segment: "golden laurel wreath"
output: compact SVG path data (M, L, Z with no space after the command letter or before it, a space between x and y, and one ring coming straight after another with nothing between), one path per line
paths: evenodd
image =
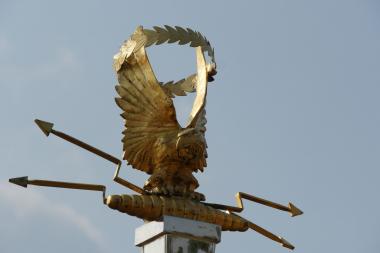
M183 45L188 44L192 47L201 47L202 51L210 57L211 61L209 65L209 81L214 81L212 76L216 74L216 64L214 50L207 38L200 33L189 28L183 28L178 26L172 27L164 24L165 28L154 26L154 30L146 29L141 26L137 27L135 31L128 40L125 41L120 48L120 52L115 55L113 66L116 72L119 71L124 61L128 61L128 58L142 47L148 47L152 45L159 45L165 43L174 43L178 42L179 45ZM180 96L184 96L188 93L195 91L197 77L196 73L189 76L176 82L172 81L160 84L169 97Z

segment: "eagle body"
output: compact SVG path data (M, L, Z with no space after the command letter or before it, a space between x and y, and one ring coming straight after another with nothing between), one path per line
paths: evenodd
M188 134L180 136L181 131L176 134L173 133L165 135L157 140L157 142L154 147L154 163L155 167L152 171L152 175L145 184L144 189L158 194L185 195L191 195L194 191L199 186L198 182L192 173L199 170L203 171L205 152L205 146L201 136L201 134Z
M117 105L124 111L121 115L125 121L125 126L123 142L123 158L134 168L145 172L152 176L145 182L144 190L153 194L183 196L198 199L204 199L203 195L194 191L200 185L192 173L206 168L207 146L205 138L206 125L205 109L207 86L207 68L201 47L196 48L198 72L196 79L196 98L186 127L181 127L177 120L172 98L156 78L149 62L144 46L143 46L123 59L117 70L118 83L116 90L119 96L115 98Z

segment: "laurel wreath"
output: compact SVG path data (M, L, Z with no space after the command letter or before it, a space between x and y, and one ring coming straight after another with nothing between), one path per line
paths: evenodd
M184 28L178 26L172 27L164 24L165 28L154 26L153 30L145 29L140 25L128 40L124 42L120 49L120 52L114 56L114 68L117 73L126 59L127 60L131 55L142 47L148 47L154 45L159 45L165 43L174 43L178 42L179 45L189 44L191 48L200 46L203 52L209 56L214 70L216 69L216 64L214 50L207 38L200 33L189 28L184 29ZM188 77L176 82L171 81L164 84L160 83L169 97L174 97L174 95L181 96L185 96L187 92L195 92L196 77L196 73Z
M210 57L212 62L215 63L214 49L211 47L210 43L205 36L204 36L199 32L193 30L189 28L184 29L184 28L177 26L173 27L166 25L163 26L167 29L155 26L152 28L155 30L144 29L143 32L147 37L147 41L145 46L148 47L154 44L159 45L165 43L165 42L170 43L174 43L178 42L179 45L184 45L190 43L190 47L196 47L200 46L203 52L207 52L208 56Z

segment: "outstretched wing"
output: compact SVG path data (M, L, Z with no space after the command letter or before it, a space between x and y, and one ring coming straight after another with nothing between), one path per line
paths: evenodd
M196 48L197 60L197 77L196 92L197 92L186 128L195 128L201 135L206 149L207 147L207 143L205 138L206 126L207 121L206 118L206 112L205 108L206 104L207 86L208 75L206 63L204 55L200 46ZM204 152L204 156L198 162L197 168L203 171L203 167L207 166L206 160L207 156L207 151L205 148Z
M123 159L127 160L132 167L151 174L154 169L154 147L158 138L167 134L179 132L180 126L176 118L175 109L171 98L167 96L160 86L154 74L146 54L145 48L141 47L139 50L126 59L117 73L119 84L115 87L120 97L115 99L119 107L125 112L121 114L125 121L126 130L123 131L124 137L122 141L124 153Z
M196 92L197 92L190 115L186 128L205 127L206 122L205 121L205 110L207 90L207 68L205 58L203 53L201 47L196 47L197 61L197 79Z

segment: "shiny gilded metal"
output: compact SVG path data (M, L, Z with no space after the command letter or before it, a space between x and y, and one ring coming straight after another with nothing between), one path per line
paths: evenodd
M69 135L59 131L53 129L54 124L52 123L36 119L35 122L38 126L43 132L47 137L51 133L69 142L87 150L88 151L97 155L111 162L116 164L120 164L121 162L120 160L100 150Z
M194 191L199 185L192 172L203 171L207 164L207 145L205 137L206 114L205 110L208 82L214 81L213 77L217 72L214 51L207 39L200 33L187 28L165 26L165 28L156 27L152 30L145 29L140 26L121 47L119 53L114 56L114 67L118 78L116 103L124 111L121 115L125 121L123 144L123 158L134 168L145 172L151 175L142 188L118 176L123 162L115 157L67 134L53 129L55 124L37 119L36 123L46 136L53 134L115 164L116 168L113 180L140 195L113 195L105 197L106 186L102 185L43 180L30 180L26 177L13 178L8 181L26 188L29 185L98 191L102 192L104 204L111 208L148 221L160 221L164 215L169 215L216 224L229 231L245 231L249 228L279 243L286 248L294 249L294 246L284 239L236 214L244 211L243 199L247 200L290 213L292 217L304 213L290 202L287 206L241 192L235 194L237 206L232 206L205 202L204 195ZM196 49L197 63L197 72L179 81L159 82L156 77L150 64L145 48L157 44L168 43L188 44ZM184 128L177 122L173 99L177 96L183 96L191 92L196 92L195 98L188 122ZM210 63L206 63L204 52L210 57Z
M289 212L292 217L298 216L303 214L303 212L290 202L289 201L288 206L285 206L271 201L241 192L238 192L235 196L237 207L225 205L209 203L206 204L208 205L218 209L236 212L242 212L244 208L243 204L242 199L246 199L260 204L280 210L284 211Z
M124 43L120 51L114 58L114 65L118 78L118 83L116 90L119 96L115 99L117 104L124 112L122 116L125 120L125 128L123 142L124 158L134 168L152 175L144 184L144 190L154 194L170 196L183 196L201 200L205 199L203 195L194 191L199 185L192 172L203 171L207 165L206 160L207 156L205 134L206 128L205 107L206 101L208 77L216 74L213 51L208 41L201 35L191 30L177 29L166 26L166 29L155 27L155 31L138 28L128 41ZM188 78L175 83L160 84L155 76L146 53L145 47L154 43L159 44L166 41L184 44L190 42L190 46L196 47L197 63L197 76L193 75ZM172 98L176 94L183 95L196 89L196 96L188 123L185 127L181 127L176 118L176 114ZM207 66L203 52L208 52L213 62Z
M126 180L119 177L119 173L122 162L120 160L113 156L88 144L73 137L65 133L53 129L54 124L52 123L36 119L35 122L45 135L49 137L50 133L51 133L63 139L84 149L105 159L117 165L117 167L114 176L114 181L140 194L145 194L146 191L130 182ZM59 185L55 187L60 187Z
M106 201L105 194L106 188L104 185L90 184L81 183L65 182L60 181L42 180L29 180L27 176L23 177L13 178L9 179L9 182L16 184L25 188L29 185L60 188L74 189L85 190L98 191L102 192L103 196L103 201L106 205Z
M174 197L168 197L153 195L112 195L107 197L106 204L111 208L149 221L154 220L159 220L165 215L180 217L215 224L221 226L222 230L227 231L245 231L250 228L266 237L279 243L285 247L293 250L295 247L283 238L274 234L259 226L231 212L224 212L212 207L206 203L199 202L184 198Z
M189 28L184 29L178 26L172 27L165 24L165 28L154 26L154 30L145 29L140 25L128 40L124 42L120 49L120 52L114 56L114 63L113 65L116 72L118 72L125 61L127 59L141 48L144 47L148 47L154 44L159 45L165 43L174 43L178 42L179 45L183 45L188 44L192 47L201 47L203 52L207 52L208 55L211 59L212 64L216 69L216 64L215 59L214 50L211 46L209 41L202 35L200 33Z

